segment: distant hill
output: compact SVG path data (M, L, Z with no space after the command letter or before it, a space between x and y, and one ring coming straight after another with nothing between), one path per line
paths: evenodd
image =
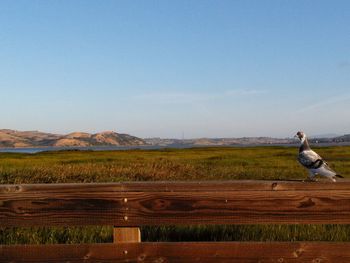
M80 132L76 132L65 135L54 134L35 131L19 131L7 129L0 129L0 147L42 147L49 146L66 147L77 146L81 147L88 146L125 146L146 145L147 143L142 139L126 134L120 134L112 131L108 131L92 134Z
M285 145L299 143L295 138L281 138L259 137L225 138L207 138L183 139L175 139L151 138L143 139L126 134L121 134L111 131L107 131L99 133L93 134L81 132L76 132L64 135L47 133L36 131L19 131L7 129L0 129L0 148L9 147L44 147L48 146L55 147L80 147L103 146L138 146L147 145L165 147L220 146L249 145ZM326 137L310 138L310 143L350 143L350 134L336 137Z
M182 146L216 146L253 145L284 145L297 144L300 142L294 138L283 138L261 137L243 137L239 138L206 138L184 139L185 140L177 139L148 138L144 140L150 145L175 147ZM335 137L332 133L330 137L312 137L308 139L312 143L326 143L330 144L337 143L350 143L350 134L346 135Z
M291 138L279 139L281 138L259 137L244 137L240 138L208 138L186 139L183 140L179 139L172 139L152 138L148 138L144 140L151 145L168 146L179 146L183 145L204 146L223 146L244 145L277 144L290 144L297 143L296 139Z
M350 134L345 134L347 135L340 136L333 139L335 142L350 142Z
M341 136L338 134L332 133L328 133L326 134L310 135L310 138L316 139L325 138L329 139Z

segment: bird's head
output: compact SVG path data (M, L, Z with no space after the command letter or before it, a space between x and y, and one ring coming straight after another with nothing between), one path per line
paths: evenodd
M302 131L298 131L296 135L294 136L297 138L302 142L300 143L304 143L304 142L306 139L306 134L303 132Z

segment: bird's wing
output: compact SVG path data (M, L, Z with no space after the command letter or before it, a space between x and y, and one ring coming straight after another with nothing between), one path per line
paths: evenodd
M319 168L322 164L326 164L322 158L322 157L312 150L307 150L299 153L298 160L304 167L311 169Z
M323 167L327 170L331 172L336 173L332 168L331 169L327 162L324 161L323 163Z

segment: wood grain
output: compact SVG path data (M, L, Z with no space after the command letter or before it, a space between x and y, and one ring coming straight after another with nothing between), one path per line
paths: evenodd
M197 243L187 242L185 243L131 243L109 244L62 245L32 245L0 246L0 261L5 262L116 262L222 262L241 262L245 263L258 262L262 263L305 262L315 263L330 262L350 262L350 243L310 242L294 242L290 243L278 242L267 243L253 242L223 242L211 243L205 242Z
M334 183L312 183L268 181L238 181L236 182L174 182L95 184L61 184L31 185L0 185L0 226L39 226L108 225L128 227L147 225L162 225L217 224L261 224L278 223L289 224L300 223L307 224L312 223L316 224L333 223L350 224L350 186L349 181Z
M140 228L124 227L114 227L113 230L113 242L115 243L119 243L126 242L124 243L132 242L130 243L137 242L141 242L141 233Z
M291 180L287 181L277 180L245 180L223 181L159 181L137 182L105 183L77 183L55 184L30 184L16 185L12 184L0 185L0 193L9 193L45 191L45 192L58 193L77 191L84 190L82 191L98 192L102 191L123 192L167 192L178 191L185 192L204 191L209 192L214 191L215 193L219 189L223 191L234 191L249 190L253 191L272 190L274 191L307 190L311 191L316 190L346 190L350 189L350 179L339 179L339 181L335 183L327 181L313 182L304 182L300 180Z

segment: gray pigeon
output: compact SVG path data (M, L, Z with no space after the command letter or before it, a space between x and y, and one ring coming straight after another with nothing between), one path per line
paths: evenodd
M311 149L306 136L305 132L298 131L295 137L296 137L300 140L301 144L299 150L298 160L304 167L308 169L309 173L309 179L315 182L315 175L323 176L335 182L337 177L343 178L343 177L330 168L327 162L326 162L315 152Z

